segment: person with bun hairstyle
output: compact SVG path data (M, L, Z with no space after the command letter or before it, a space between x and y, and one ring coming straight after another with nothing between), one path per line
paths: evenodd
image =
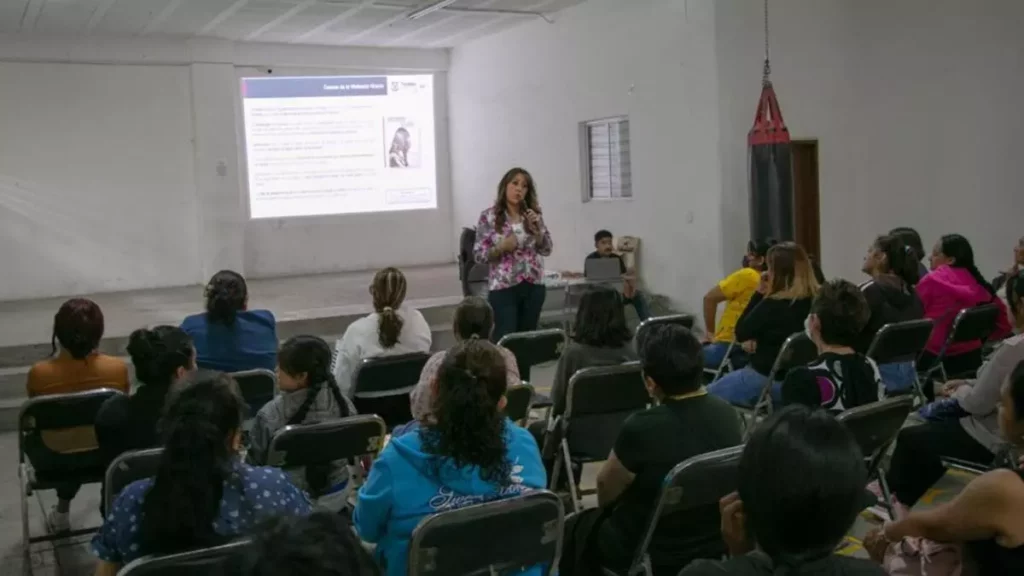
M494 328L493 312L487 301L477 296L468 296L455 309L453 320L453 333L457 342L476 338L488 340ZM410 396L412 417L418 421L433 419L432 406L437 393L433 386L448 351L443 350L432 355L421 372L420 379ZM503 347L497 347L505 362L508 387L522 384L515 357L510 351Z
M815 407L820 406L832 411L838 412L878 401L884 394L881 376L875 362L854 349L870 314L868 305L860 289L847 280L837 279L823 284L812 304L805 326L808 337L817 345L819 356L808 365L792 369L788 373L782 387L783 404L800 403Z
M101 528L92 541L92 550L99 560L95 575L114 576L123 565L145 555L163 555L224 544L238 536L249 534L262 520L281 515L308 516L313 509L306 495L294 486L283 471L273 468L254 468L241 462L243 413L247 409L230 375L209 371L198 371L172 393L162 424L163 450L155 477L137 481L129 485L118 495Z
M263 406L257 414L251 431L248 458L253 465L266 465L269 454L270 443L275 433L286 426L308 424L337 420L357 414L355 406L340 391L331 371L332 352L330 346L319 337L304 335L291 338L282 345L278 355L278 388L282 393ZM349 478L349 471L346 462L336 462L329 466L288 471L294 483L304 490L326 495L343 494Z
M856 348L859 353L867 353L877 333L884 325L924 318L924 307L914 288L920 279L918 269L920 264L912 248L906 245L898 235L883 235L875 239L864 258L862 271L872 278L860 285L870 311L870 315ZM912 362L880 365L879 369L888 392L899 393L909 391L914 385L915 367Z
M432 340L431 330L422 314L416 309L403 306L407 291L407 283L404 274L397 268L389 267L376 272L369 289L372 298L374 312L351 323L335 345L336 363L333 371L336 383L346 396L352 397L353 378L362 360L369 358L392 356L418 352L425 353L430 351Z
M537 445L528 431L516 425L503 414L507 384L507 371L502 355L495 345L477 337L457 343L446 355L436 379L437 394L433 406L434 421L425 423L413 432L392 438L373 465L365 484L360 489L354 515L354 524L362 540L376 544L375 556L388 576L399 576L407 574L408 546L413 530L422 519L429 515L494 500L516 496L546 486L546 476ZM543 573L538 567L523 573L532 575Z
M836 550L864 506L863 492L867 477L860 448L852 434L824 410L795 405L786 407L756 427L740 458L738 473L738 491L720 500L721 532L730 556L727 560L697 560L684 569L678 576L885 576L885 571L870 560L836 554Z
M543 219L534 180L528 172L521 168L512 168L500 180L494 204L482 212L477 224L473 251L476 262L489 265L488 298L495 314L495 329L491 339L496 342L509 333L537 330L546 294L544 283L544 258L551 255L553 247L551 235Z
M761 280L761 275L765 270L768 250L777 243L773 238L749 240L743 267L727 276L706 293L703 299L703 313L705 325L705 337L703 351L705 368L716 369L721 365L730 346L734 342L736 325L758 287ZM737 361L733 364L746 364L746 356L737 346L730 355ZM725 304L723 314L716 327L717 308L721 302Z
M275 316L268 310L249 310L247 285L243 277L235 271L223 270L215 273L205 288L206 312L187 317L180 327L193 339L197 354L197 363L200 368L231 373L254 369L273 370L276 366L276 354L278 345Z
M106 401L97 415L96 432L100 448L108 464L123 452L151 448L159 445L157 425L163 412L166 400L174 383L195 369L195 351L190 337L178 327L164 325L135 331L130 335L127 350L133 364L137 383L134 393L130 396L116 396Z
M923 353L919 358L917 368L922 371L932 368L949 335L954 319L961 309L987 304L994 304L1000 309L996 327L989 339L996 340L1006 337L1012 330L1005 305L975 265L973 250L968 240L959 234L949 234L941 237L933 248L930 262L932 271L922 279L916 289L924 307L924 317L934 319L935 327ZM981 342L965 342L951 345L947 348L942 363L950 378L977 370L982 364Z
M920 235L914 228L908 227L896 227L888 232L888 236L894 236L901 239L906 247L908 248L908 252L916 266L919 280L929 273L929 269L922 262L927 255Z
M111 388L126 394L129 390L129 378L127 366L121 359L100 353L98 349L104 332L104 318L100 307L93 301L81 297L65 301L54 317L51 358L34 364L29 371L26 385L29 398L58 394L68 394L104 388ZM43 432L42 439L49 449L60 452L71 452L96 446L93 427L88 428ZM70 503L81 487L77 484L68 483L57 488L58 503L49 511L46 528L55 534L70 530L69 515Z

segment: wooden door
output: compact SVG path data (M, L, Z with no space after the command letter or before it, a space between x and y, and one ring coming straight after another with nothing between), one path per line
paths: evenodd
M795 223L795 241L803 246L812 257L821 265L819 186L818 140L793 140L792 147Z

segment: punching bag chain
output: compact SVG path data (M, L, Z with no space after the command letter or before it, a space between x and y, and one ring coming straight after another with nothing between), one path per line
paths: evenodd
M770 85L770 75L771 71L770 60L769 29L769 13L768 0L764 0L764 30L765 52L765 56L763 72L763 85Z

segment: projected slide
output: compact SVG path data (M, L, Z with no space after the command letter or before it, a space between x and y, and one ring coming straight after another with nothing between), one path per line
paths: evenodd
M433 89L432 75L401 75L393 76L279 77L242 78L242 90L251 218L274 218L437 208Z

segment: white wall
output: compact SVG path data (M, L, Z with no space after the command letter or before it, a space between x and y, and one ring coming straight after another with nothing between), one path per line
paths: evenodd
M213 40L178 41L123 38L54 38L0 34L0 269L4 270L0 300L201 283L219 268L233 268L254 277L364 269L375 265L452 262L454 253L447 148L445 84L448 54L445 50L403 50L244 44ZM330 74L437 73L439 208L434 211L248 222L246 206L238 90L239 69L314 70ZM417 229L415 239L402 232Z
M989 277L1010 263L1012 245L1024 231L1020 135L1024 127L1019 101L1024 89L1024 37L1020 33L1024 4L1016 0L905 0L898 2L882 0L771 0L773 78L785 118L795 138L819 138L823 264L827 275L859 278L860 260L873 237L895 226L908 225L919 229L928 248L942 233L959 232L971 239L982 272ZM726 252L734 255L742 249L747 227L745 134L752 124L763 56L763 16L761 3L747 0L716 0L716 48L720 81L724 222Z
M453 195L456 226L473 225L480 212L494 201L498 180L507 169L518 164L530 170L537 182L540 201L555 242L555 253L546 261L549 269L581 269L584 256L593 249L592 234L600 228L642 237L640 272L651 290L668 295L688 309L698 310L699 298L721 275L720 262L721 180L713 8L711 1L649 0L592 0L559 14L553 26L540 21L460 46L453 51L449 83ZM634 200L581 204L578 122L623 114L629 114L630 124Z

